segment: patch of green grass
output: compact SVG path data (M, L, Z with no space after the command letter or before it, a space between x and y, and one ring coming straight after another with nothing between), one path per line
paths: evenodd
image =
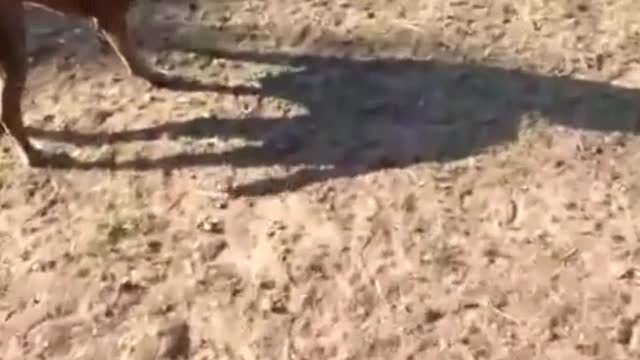
M123 246L127 240L150 233L155 229L155 218L149 214L135 210L127 211L114 211L96 224L95 234L95 238L92 244L90 252L97 256L106 256L111 253L117 252L119 247Z
M106 256L120 251L122 247L126 246L129 240L141 237L158 230L160 226L158 219L153 214L148 211L148 207L145 203L145 195L143 190L139 186L134 186L126 200L115 203L109 204L105 216L100 219L96 224L94 233L95 235L90 248L89 252L96 256Z

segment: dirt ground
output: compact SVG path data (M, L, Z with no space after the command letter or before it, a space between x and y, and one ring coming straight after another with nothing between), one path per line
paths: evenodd
M361 0L206 0L185 2L163 0L144 3L131 14L147 57L155 66L218 85L210 91L172 91L153 88L130 76L84 22L39 11L29 12L31 69L25 107L30 133L45 149L67 151L82 163L59 169L27 169L16 163L16 153L6 136L0 142L0 358L5 359L408 359L631 359L640 357L640 228L640 137L640 2L632 0Z

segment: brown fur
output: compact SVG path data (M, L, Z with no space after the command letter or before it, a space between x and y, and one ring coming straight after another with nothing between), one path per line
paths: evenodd
M137 53L130 35L126 17L133 0L0 0L0 68L5 76L5 83L2 92L2 112L0 120L5 129L15 140L27 165L34 166L44 165L53 159L34 146L29 140L23 122L23 115L21 105L28 69L26 49L26 29L24 4L29 4L49 9L63 14L79 16L92 19L124 63L129 73L141 77L158 86L168 86L171 80L165 73L150 69Z

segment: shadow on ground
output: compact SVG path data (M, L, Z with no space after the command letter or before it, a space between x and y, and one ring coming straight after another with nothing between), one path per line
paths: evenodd
M313 183L339 177L352 176L386 168L399 168L422 162L460 159L497 144L515 140L524 120L542 118L554 124L593 130L636 132L640 106L640 92L601 83L546 76L480 65L455 64L433 61L386 59L364 60L278 53L238 52L210 50L209 55L230 59L293 66L296 70L260 78L260 96L280 98L307 108L307 114L284 118L195 118L185 122L170 122L145 129L107 133L82 133L74 131L53 131L30 128L32 135L82 145L182 137L200 138L217 137L240 137L264 142L259 146L249 146L222 153L183 153L168 157L121 162L78 163L69 166L79 169L103 169L166 170L227 164L237 167L281 165L305 167L283 178L271 178L241 186L235 190L241 195L261 195L291 190Z

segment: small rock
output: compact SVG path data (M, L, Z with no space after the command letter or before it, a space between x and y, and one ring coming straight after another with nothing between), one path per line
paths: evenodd
M105 310L105 315L108 317L114 316L116 312L121 311L139 303L147 289L141 285L128 280L121 282L116 291L114 298L110 302L110 303Z
M273 313L280 314L286 314L288 311L285 299L281 298L276 298L272 303L271 310Z
M228 200L224 199L221 199L215 203L215 207L221 210L227 209L229 205L229 204Z
M259 287L262 289L267 290L271 290L275 289L276 285L276 282L273 280L264 280L259 283Z
M614 262L609 265L609 271L612 276L616 279L623 280L633 279L635 276L635 268L630 266L628 264L621 262Z
M259 304L260 308L261 311L265 312L269 312L271 309L273 305L273 304L272 300L268 297L262 298Z
M224 233L224 224L221 219L205 217L198 221L197 227L198 229L206 232L220 234Z
M156 240L152 240L147 243L147 246L150 252L157 253L161 251L162 247L162 242Z
M445 315L444 313L435 309L431 309L431 308L426 311L424 315L424 319L426 323L434 323L443 318Z
M49 124L54 123L55 119L55 115L53 114L48 114L44 116L42 120L43 122Z
M285 300L282 297L274 296L273 297L269 296L262 299L260 303L260 308L263 312L267 313L284 314L288 312Z

